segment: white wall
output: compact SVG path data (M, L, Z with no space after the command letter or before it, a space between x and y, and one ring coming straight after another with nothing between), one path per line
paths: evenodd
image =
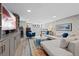
M36 36L40 35L41 27L41 25L39 24L34 24L30 23L30 25L32 32L36 32Z
M73 34L79 34L79 15L77 15L70 17L61 19L57 21L53 22L47 24L49 29L50 26L52 26L51 29L56 35L60 35L65 32L67 32L72 35ZM56 25L61 24L65 24L66 23L72 23L72 31L56 31Z

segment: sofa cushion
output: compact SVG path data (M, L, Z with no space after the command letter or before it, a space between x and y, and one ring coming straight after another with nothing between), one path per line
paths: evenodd
M71 41L69 44L67 49L72 53L74 54L72 55L79 56L79 40L74 40L76 41Z
M60 40L49 40L45 41L41 41L42 46L44 44L45 45L57 47L60 47Z
M73 54L66 50L61 48L58 46L57 46L59 42L59 40L55 41L54 39L54 41L52 40L50 41L45 41L41 42L41 45L48 54L48 55L53 56L72 56ZM54 44L55 44L55 45L54 46Z
M69 42L65 39L61 39L60 44L60 48L66 48L67 47Z
M62 38L60 42L60 47L63 48L67 48L68 46L70 41L73 41L77 39L75 38L69 37L71 38L67 37L69 38Z

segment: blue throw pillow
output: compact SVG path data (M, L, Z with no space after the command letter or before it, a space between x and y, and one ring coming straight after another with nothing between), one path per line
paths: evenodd
M36 39L35 42L36 46L40 46L41 39Z
M68 33L63 33L63 35L61 35L65 38L68 37Z

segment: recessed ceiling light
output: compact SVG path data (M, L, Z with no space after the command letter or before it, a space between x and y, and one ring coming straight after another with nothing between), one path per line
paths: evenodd
M31 10L27 10L27 12L31 12Z
M53 18L56 18L56 16L53 16Z

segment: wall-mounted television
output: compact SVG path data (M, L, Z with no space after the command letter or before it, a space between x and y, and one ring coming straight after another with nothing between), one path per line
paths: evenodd
M15 19L7 18L9 19L3 18L2 21L2 30L9 30L16 29L16 20Z
M15 16L11 13L4 7L3 6L3 10L2 21L2 30L11 30L16 29L16 20Z

